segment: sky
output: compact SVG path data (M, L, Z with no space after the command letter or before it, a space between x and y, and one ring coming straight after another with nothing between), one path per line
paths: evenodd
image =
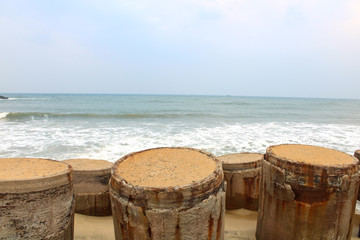
M360 0L305 0L174 0L170 1L154 0L110 0L106 1L78 0L51 1L45 0L0 0L0 93L107 93L130 94L185 94L208 95L270 96L287 97L352 98L360 98Z

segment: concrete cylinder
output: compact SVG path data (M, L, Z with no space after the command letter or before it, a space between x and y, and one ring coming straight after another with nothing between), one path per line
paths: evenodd
M360 150L356 150L354 153L354 155L360 162ZM357 200L360 200L360 191L358 191L358 195ZM360 229L359 231L359 236L360 234Z
M23 158L6 158L0 160L0 239L30 239L63 240L73 239L74 213L74 201L71 166L57 161L45 159Z
M113 166L113 163L105 160L87 159L71 159L67 160L64 160L64 162L72 166L73 170L73 176L75 200L75 212L81 214L93 216L107 216L111 215L111 208L109 194L109 183L111 167Z
M224 174L224 179L227 183L226 196L226 209L231 210L243 208L248 210L257 211L258 207L258 203L262 166L262 162L264 159L264 154L254 153L236 153L234 154L229 154L221 156L218 158L222 163Z
M359 161L360 159L360 150L356 150L354 153L354 155Z
M268 147L264 163L259 204L259 210L256 234L257 239L327 239L334 239L338 240L351 238L352 223L355 207L359 182L359 167L357 161L353 156L334 150L326 148L306 145L280 145Z
M110 192L116 240L122 239L133 240L140 239L144 240L157 239L169 240L174 239L224 239L225 189L221 164L215 157L208 153L190 148L156 148L130 154L117 161L111 170Z

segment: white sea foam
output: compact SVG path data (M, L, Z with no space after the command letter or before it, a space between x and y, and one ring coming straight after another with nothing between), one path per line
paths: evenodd
M288 143L308 144L333 148L351 154L360 147L360 126L352 125L321 124L307 123L277 123L262 123L223 125L215 127L188 127L180 123L174 123L162 126L161 124L140 124L136 126L124 126L112 123L100 123L96 125L91 125L70 123L68 124L36 121L31 123L31 127L26 123L0 122L0 137L2 141L0 148L0 157L43 157L61 160L69 158L97 158L115 161L126 154L136 151L155 147L170 146L182 146L202 149L217 155L239 152L265 152L267 147L272 145Z
M44 100L48 100L48 98L34 98L26 97L28 98L24 97L10 97L7 99L5 100L34 100L39 101Z
M0 119L3 119L7 117L9 113L10 112L0 112Z
M13 100L24 99L22 98L9 97L6 99L0 99L1 100L7 100L5 101Z

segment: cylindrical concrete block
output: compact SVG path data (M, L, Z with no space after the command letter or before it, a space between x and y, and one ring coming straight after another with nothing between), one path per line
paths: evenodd
M224 179L227 183L226 196L226 209L231 210L243 208L250 210L257 211L258 207L258 203L262 166L262 162L264 159L264 154L254 153L236 153L234 154L229 154L221 156L218 158L222 163L224 174Z
M21 158L7 158L5 159L0 159L0 239L33 239L62 240L73 239L74 213L74 200L72 178L71 166L57 161L45 159Z
M356 150L354 153L354 155L359 161L360 159L360 150Z
M72 166L73 170L73 176L75 200L75 212L86 215L95 216L107 216L111 215L111 207L109 193L109 183L111 167L113 166L113 163L105 160L87 159L71 159L67 160L64 160L64 162Z
M289 239L293 240L302 239L351 239L352 221L354 213L359 182L359 167L357 159L350 155L334 150L326 148L306 145L279 145L268 147L263 164L263 172L259 204L259 210L256 234L257 239Z
M116 239L144 240L157 239L169 240L174 239L224 239L225 186L221 164L213 155L192 148L156 148L130 154L117 161L111 170L110 192Z
M356 150L354 153L354 155L360 162L360 150ZM357 199L360 200L360 191L358 191L358 195ZM359 229L359 233L360 235L360 231Z

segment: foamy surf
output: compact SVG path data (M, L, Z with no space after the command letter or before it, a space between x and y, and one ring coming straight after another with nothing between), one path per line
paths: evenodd
M18 101L25 100L23 101L33 100L37 101L48 100L48 98L37 98L21 97L9 97L6 99L0 99L0 101L3 100L9 101L10 100L14 100L12 101L16 100L20 100Z
M287 143L316 145L336 149L351 154L359 148L360 136L360 126L354 125L321 124L305 123L281 123L277 122L267 123L241 124L224 125L216 127L189 127L180 123L174 123L166 125L144 123L124 126L123 122L113 123L99 123L95 124L82 122L57 123L41 121L34 121L30 122L3 122L0 133L0 137L3 141L0 147L0 157L41 157L61 160L71 158L99 158L114 161L129 153L154 147L175 146L191 147L205 150L217 156L230 153L243 152L257 152L264 153L268 146Z
M8 116L9 112L0 112L0 119L4 119Z
M0 138L3 142L0 146L0 157L40 157L61 160L69 158L98 158L114 161L129 153L154 147L173 146L181 146L202 149L217 155L240 152L265 152L268 146L287 143L308 144L332 148L351 154L360 147L360 114L355 110L360 105L360 100L260 98L208 96L163 96L117 95L37 94L15 94L10 97L19 98L15 101L1 101Z

